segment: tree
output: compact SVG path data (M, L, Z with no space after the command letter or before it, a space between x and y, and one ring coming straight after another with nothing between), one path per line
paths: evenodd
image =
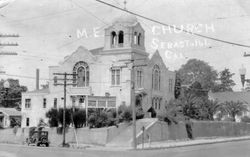
M180 74L176 72L175 83L175 85L174 92L176 100L180 95L181 93L181 80L179 75Z
M21 102L21 93L27 91L27 87L26 86L22 86L19 84L19 80L15 79L9 79L5 80L1 80L0 83L0 106L5 107L16 107L20 106ZM8 81L10 85L10 87L9 89L5 89L3 85L5 81Z
M220 112L222 108L222 104L215 100L216 101L212 100L206 100L208 101L204 104L206 105L205 108L208 116L208 120L214 120L214 115L219 112Z
M234 120L232 121L236 121L235 117L237 116L235 115L239 116L243 114L241 113L248 111L247 106L242 103L243 102L237 101L238 102L231 101L227 101L223 103L223 111L224 115L228 115Z
M219 78L217 79L221 82L217 85L215 85L215 87L211 90L214 92L218 92L233 91L232 87L235 86L235 82L232 79L232 75L233 77L234 73L232 73L228 70L230 69L225 68L224 70L219 73Z
M196 81L200 83L203 89L208 90L212 89L214 87L216 79L217 79L217 72L207 63L203 61L196 59L190 59L186 64L182 65L178 72L177 72L180 78L182 86L183 85L189 85L195 82Z
M216 112L220 109L222 105L219 102L211 100L208 99L208 91L203 89L201 86L202 85L198 82L194 82L192 85L186 88L183 88L181 96L178 99L178 100L182 106L184 116L194 119L201 120L214 120L213 117Z

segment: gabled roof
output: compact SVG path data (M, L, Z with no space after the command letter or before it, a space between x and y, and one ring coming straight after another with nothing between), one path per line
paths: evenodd
M219 92L213 93L209 92L208 94L210 98L210 99L217 100L222 103L226 101L238 101L248 104L250 104L250 92Z
M21 111L19 111L14 108L0 108L0 112L2 112L2 113L7 115L10 116L21 116L21 114L22 116Z
M159 59L159 60L158 64L162 64L168 71L168 69L164 61L163 60L163 59L158 50L156 50L153 54L149 56L149 61L152 62L154 61L152 60L158 59Z
M70 55L65 57L64 59L65 60L60 63L61 65L68 61L69 60L74 59L74 57L78 58L79 56L80 54L80 56L85 55L85 57L87 57L93 59L95 58L95 56L93 53L97 53L99 53L99 52L101 48L93 49L92 51L94 52L92 53L92 52L90 52L89 50L82 46L79 46L76 51L75 51Z

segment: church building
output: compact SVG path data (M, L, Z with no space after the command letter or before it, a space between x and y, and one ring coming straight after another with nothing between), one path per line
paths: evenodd
M149 57L149 53L145 51L145 32L135 16L125 14L115 19L109 27L105 29L104 42L103 47L89 50L82 46L78 47L78 49L69 56L67 56L58 65L49 67L49 88L22 93L22 127L28 127L35 126L39 123L40 119L47 121L45 114L50 109L63 107L64 101L63 99L64 95L64 75L58 75L67 73L66 101L66 107L89 108L113 108L117 109L120 105L130 105L131 97L131 89L135 89L135 96L136 102L141 104L145 115L154 117L165 110L165 105L174 95L175 73L168 70L158 51ZM156 114L149 114L153 109Z

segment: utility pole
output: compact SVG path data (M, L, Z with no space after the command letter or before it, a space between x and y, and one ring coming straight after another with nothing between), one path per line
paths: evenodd
M131 99L132 113L132 117L133 133L133 148L136 149L137 149L136 131L136 115L135 100L135 83L134 68L134 61L135 60L131 59L131 97L130 95Z
M63 114L63 139L62 146L65 147L66 145L65 141L66 133L66 121L65 123L66 119L66 98L67 86L70 85L76 85L72 83L67 83L67 80L73 80L71 79L67 79L67 76L72 76L77 74L71 74L64 72L66 73L54 73L54 75L63 76L65 77L62 79L58 79L54 80L54 85L63 85L64 89L64 99ZM63 80L64 83L63 84L61 83L57 83L57 80Z
M119 60L120 61L128 61L130 62L126 63L128 68L131 70L131 90L130 88L131 92L130 101L132 102L130 102L132 109L132 124L133 130L132 132L133 136L132 134L133 140L133 149L137 149L137 145L136 132L136 112L135 95L135 75L134 68L137 67L147 66L147 64L136 64L136 66L134 62L137 60L144 60L147 58L142 58L134 59L134 54L132 54L131 59Z

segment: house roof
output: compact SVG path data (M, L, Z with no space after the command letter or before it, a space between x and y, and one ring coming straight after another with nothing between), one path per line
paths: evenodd
M21 116L21 114L22 116L21 111L19 111L14 108L0 108L0 112L1 112L8 115L9 116Z
M49 91L50 93L49 88L44 88L46 89L41 89L25 92L28 93L49 93Z
M238 101L248 104L250 104L250 92L219 92L213 93L209 92L208 94L210 98L211 99L216 100L222 103L226 101Z

